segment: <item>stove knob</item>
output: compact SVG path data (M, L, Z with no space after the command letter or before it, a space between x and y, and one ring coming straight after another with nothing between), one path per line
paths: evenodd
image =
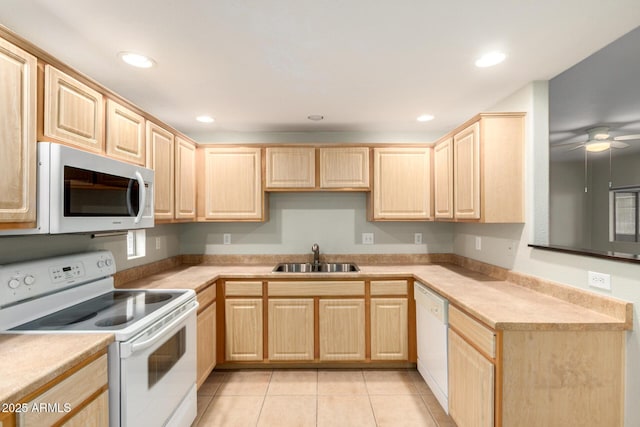
M24 279L24 283L29 286L34 284L35 282L35 278L31 275L26 275Z
M97 265L99 268L103 268L105 265L105 261L101 260L100 259L97 263Z
M113 261L110 259L106 259L105 262L106 266L109 267L113 264Z
M20 282L17 278L13 278L9 280L8 285L11 289L15 289L19 287L20 283Z

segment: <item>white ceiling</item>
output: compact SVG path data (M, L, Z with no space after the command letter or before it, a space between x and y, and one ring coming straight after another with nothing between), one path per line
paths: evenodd
M549 79L640 24L640 3L636 0L517 0L401 0L397 1L363 0L27 0L1 0L0 23L179 130L201 142L216 138L215 134L241 132L385 132L389 135L406 133L433 140L533 80ZM158 67L146 70L133 69L120 62L116 54L121 51L137 51L155 58ZM509 57L502 65L478 70L473 64L478 55L493 49L503 49ZM208 125L195 122L194 117L203 114L213 115L217 122ZM436 120L418 124L414 118L423 113L435 114ZM307 121L308 114L324 114L323 122Z

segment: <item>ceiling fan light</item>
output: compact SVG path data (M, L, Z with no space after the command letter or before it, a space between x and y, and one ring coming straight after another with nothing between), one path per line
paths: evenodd
M610 142L594 142L585 145L585 149L590 152L601 152L609 149L611 145Z

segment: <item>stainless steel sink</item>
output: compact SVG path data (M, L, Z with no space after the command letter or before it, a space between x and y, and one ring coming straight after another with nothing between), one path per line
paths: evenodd
M316 264L310 263L282 263L274 266L273 272L305 273L316 272L320 273L339 272L358 272L359 270L358 266L353 263L320 263Z

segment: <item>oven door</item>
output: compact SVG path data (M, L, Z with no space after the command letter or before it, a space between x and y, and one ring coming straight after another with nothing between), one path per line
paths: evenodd
M197 303L193 303L187 310L160 326L156 324L131 340L120 344L120 413L121 427L164 426L173 415L173 420L180 418L174 425L190 426L196 415L196 319ZM173 413L180 414L177 418Z

